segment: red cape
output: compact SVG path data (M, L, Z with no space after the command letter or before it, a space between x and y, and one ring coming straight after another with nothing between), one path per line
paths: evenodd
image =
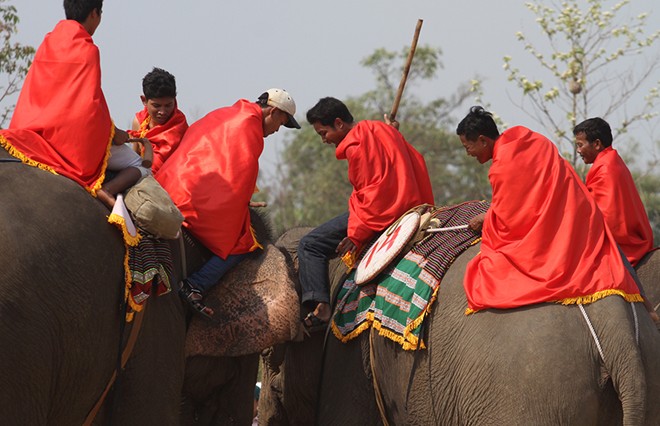
M264 146L261 106L246 100L240 100L232 106L215 110L190 126L178 147L158 172L155 177L169 194L185 218L184 226L210 250L223 259L232 254L246 253L261 247L252 233L248 205L256 186L259 165L258 160Z
M514 127L504 132L496 141L489 176L493 191L492 202L483 223L481 251L467 266L464 283L468 304L468 312L488 308L511 308L543 302L589 303L611 294L619 294L629 301L641 301L636 284L624 267L619 251L599 209L570 165L560 157L556 148L547 138L524 127Z
M188 124L185 116L177 107L167 122L161 125L157 125L149 129L150 118L146 108L136 113L135 116L141 128L137 131L131 130L128 132L132 137L145 138L149 139L152 145L154 154L153 163L151 168L153 175L157 172L165 161L178 146L184 134L188 128Z
M607 224L615 240L621 248L629 261L633 266L637 264L645 254L653 249L653 234L647 214L630 172L622 159L612 147L608 147L599 153L586 177L586 185L604 216Z
M99 52L90 35L77 21L63 20L47 35L36 53L22 89L8 130L1 131L0 143L13 155L34 166L69 177L94 194L102 183L114 128L101 87L101 76Z
M349 199L349 211L348 236L359 249L377 233L385 229L411 208L421 204L434 204L434 199L426 165L423 156L413 148L396 129L389 125L376 121L361 121L355 125L336 149L336 159L348 159L348 177L354 189Z

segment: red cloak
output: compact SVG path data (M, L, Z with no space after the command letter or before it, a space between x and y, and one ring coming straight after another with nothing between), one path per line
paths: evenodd
M620 295L629 301L642 301L634 281L624 267L619 251L600 211L572 167L561 157L553 143L543 136L523 127L513 127L502 134L495 143L489 177L493 189L492 202L483 223L481 251L467 266L464 283L468 304L468 312L488 308L510 308L543 302L589 303L612 294Z
M101 87L101 73L99 52L90 35L81 24L73 20L63 20L46 36L36 53L20 94L9 128L0 132L0 144L12 154L28 164L63 175L76 181L94 195L103 181L111 140L114 135L114 128Z
M645 254L653 249L653 234L647 214L630 172L622 159L612 147L606 147L596 158L586 177L586 185L604 216L607 224L615 240L633 266L637 264Z
M248 206L256 185L259 165L258 161L264 146L261 106L246 100L239 100L233 106L217 109L191 125L185 134L179 146L159 170L155 177L169 194L185 218L184 226L211 251L223 259L232 254L246 253L261 247L252 231Z
M167 122L161 125L157 125L149 129L150 118L146 107L135 114L138 123L140 123L140 129L136 131L132 130L127 132L133 137L146 138L151 142L153 149L153 161L151 169L153 174L157 172L165 161L178 146L184 134L188 128L188 124L185 116L177 107Z
M360 121L353 127L336 149L336 159L348 159L348 177L354 189L349 199L348 237L359 249L377 233L385 229L411 208L421 204L434 204L432 188L423 156L412 147L396 129L389 125L376 121Z

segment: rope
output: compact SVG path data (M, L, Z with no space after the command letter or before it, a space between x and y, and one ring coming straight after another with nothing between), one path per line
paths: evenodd
M181 228L179 234L178 240L180 249L181 261L182 280L186 278L187 278L187 268L186 261L187 263L186 253L186 249L184 240L184 236L185 234L183 228Z
M586 322L591 333L599 353L604 363L605 359L603 351L600 343L595 331L587 314L582 304L578 303L579 308Z
M121 368L115 369L101 396L84 421L83 426L91 426L113 384L114 384L118 374L125 366L133 350L141 327L144 314L147 305L146 302L143 310L136 312L131 331L125 348L121 355L121 361L120 359Z
M372 328L369 333L369 345L370 365L372 376L375 396L377 405L382 422L384 426L389 426L386 415L385 408L381 392L379 387L375 369L375 358L373 341L374 329Z
M639 347L639 329L638 318L636 313L635 306L633 302L630 302L631 307L633 315L635 328L635 335L636 343Z
M20 159L16 158L0 158L0 163L11 163L21 163L22 161Z

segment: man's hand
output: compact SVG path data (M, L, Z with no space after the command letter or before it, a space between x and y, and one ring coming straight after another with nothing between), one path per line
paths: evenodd
M481 231L483 224L485 216L485 212L480 214L472 218L468 223L468 227L473 230L477 231Z
M122 145L128 141L129 140L129 136L127 132L116 127L115 128L115 133L113 139L113 144L116 145Z
M386 114L384 114L384 119L385 123L393 127L398 130L399 128L399 122L395 120L390 120L389 116Z
M253 208L260 207L265 207L267 206L267 202L262 202L250 201L249 203L249 207Z
M345 237L339 244L336 249L336 254L337 252L340 257L342 257L348 252L352 252L354 253L357 249L356 245L347 237Z

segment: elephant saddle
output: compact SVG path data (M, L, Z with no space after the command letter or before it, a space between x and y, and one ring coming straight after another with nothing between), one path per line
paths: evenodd
M346 342L356 337L363 331L373 326L382 335L401 344L404 349L424 348L423 342L420 338L421 325L436 297L442 278L453 262L463 251L480 241L480 234L462 226L475 216L486 211L490 203L483 201L472 201L453 206L439 208L432 213L433 222L443 228L450 228L452 232L439 232L429 234L391 264L379 275L367 284L359 286L355 283L355 271L348 275L339 291L335 313L331 323L332 332L341 342Z

